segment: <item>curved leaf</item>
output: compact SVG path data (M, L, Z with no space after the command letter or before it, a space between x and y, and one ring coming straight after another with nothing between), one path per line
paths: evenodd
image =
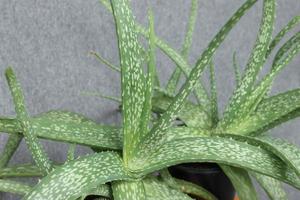
M211 118L209 114L204 110L200 107L190 102L186 102L181 110L178 115L178 118L184 122L187 126L192 127L199 127L204 129L208 129L212 126L211 122ZM157 113L163 113L168 107L172 102L174 98L165 94L159 93L158 92L158 96L153 97L152 103L153 102L152 108L153 106L153 111Z
M27 194L32 188L29 186L25 184L10 180L6 180L0 179L0 191L3 192L7 192L16 194L23 195Z
M135 22L128 0L112 0L111 3L117 31L119 51L121 70L122 108L123 112L122 114L124 143L123 148L123 155L125 163L127 164L129 159L132 157L141 138L139 134L143 131L139 129L140 119L142 114L143 106L145 98L144 89L145 84L144 83L145 79L142 70L142 62L140 48L137 37L137 34L135 30Z
M189 18L187 31L186 32L183 45L182 46L181 54L183 57L183 58L187 59L191 45L192 45L192 40L194 29L196 23L198 8L198 4L199 0L192 0L191 2ZM174 94L180 78L181 72L181 71L180 67L176 66L176 67L168 81L166 88L169 93Z
M52 111L49 113L43 114L38 117L31 118L31 122L32 128L35 132L37 137L53 140L66 142L79 144L96 147L110 149L122 149L122 137L120 129L116 127L104 125L97 124L89 119L84 118L84 120L76 118L76 119L67 118L67 116L62 116L66 114L65 112ZM16 134L20 135L23 131L20 125L16 119L1 118L0 121L0 131L12 134ZM73 117L78 115L75 113L72 113ZM71 113L67 113L67 115L71 114Z
M80 197L83 199L85 199L87 196L92 195L104 197L109 198L113 197L112 196L112 192L110 186L106 184L102 184L98 186L85 193L85 194Z
M260 185L265 191L271 200L287 200L287 196L285 192L282 187L282 184L277 180L267 176L261 175L256 173L252 173L252 174L256 179Z
M240 67L237 62L236 53L235 51L233 54L233 59L232 57L233 62L234 76L235 74L236 87L238 87L241 81L240 72Z
M165 169L160 171L161 177L162 175L162 180L170 187L177 190L184 192L182 193L190 194L194 196L201 197L202 199L209 200L217 200L217 198L211 193L204 188L200 186L193 183L172 177L168 170L169 169Z
M39 176L43 176L43 172L35 165L27 164L23 165L13 166L2 168L0 170L0 178L21 177L30 177Z
M253 132L249 135L259 135L266 132L267 131L277 126L278 126L283 123L294 119L300 116L300 108L297 109L291 112L286 114L266 125L259 129L254 132Z
M185 194L175 189L173 189L169 187L162 181L157 180L157 178L151 177L152 178L147 178L143 180L143 182L147 197L147 200L192 200L192 198Z
M268 56L276 46L288 32L292 29L298 24L300 23L300 16L296 16L294 17L289 21L287 25L283 27L279 33L275 36L268 49L266 56Z
M220 165L221 168L228 178L229 178L233 185L235 189L240 200L256 200L258 199L257 196L255 189L253 185L250 177L247 171L243 169L230 166L222 165Z
M263 128L287 115L300 108L300 89L295 89L290 91L279 94L268 98L264 100L258 105L256 111L248 117L238 124L228 127L226 130L227 133L239 134L243 134L243 135L255 132Z
M154 39L155 35L154 28L154 23L153 14L151 10L150 9L148 13L149 23L149 59L147 69L147 74L145 82L145 96L140 122L140 128L141 134L140 132L140 137L142 137L148 132L149 128L149 123L151 118L152 102L153 91L155 78L156 78L156 65L155 46Z
M2 168L6 166L17 149L23 137L22 136L22 135L17 134L15 135L10 135L6 143L3 151L1 155L0 156L0 168Z
M245 73L239 86L234 92L234 93L230 100L229 104L226 109L223 118L220 123L219 126L224 128L236 120L242 118L247 114L247 110L244 105L246 102L246 98L251 94L252 88L256 81L257 75L262 68L265 61L265 56L269 46L270 41L272 36L273 26L275 14L275 0L264 0L263 15L259 33L257 37L256 43L250 57L249 61L248 61Z
M78 123L82 123L84 122L90 124L96 124L96 122L95 122L81 114L76 113L74 112L59 110L51 110L46 112L45 112L38 115L34 117L34 119L43 121L45 120L49 120L53 122L53 123L57 121L57 122L61 122L63 121L67 123L70 122Z
M134 181L116 181L112 183L113 194L114 200L147 200L145 191L143 183L141 180L136 180Z
M33 157L33 158L39 168L40 167L46 174L49 173L52 169L52 164L47 155L41 144L39 142L35 132L34 131L25 107L25 102L21 87L12 69L13 68L7 68L5 72L5 73L10 90L13 97L13 101L15 105L15 110L17 114L17 119L20 123L25 140L26 143Z
M269 136L265 135L257 137L252 137L237 135L231 135L225 136L228 134L224 134L224 137L231 137L237 140L249 143L253 145L258 146L271 152L275 155L279 157L292 169L294 169L295 173L300 177L300 149L294 145L287 142L281 139L277 138L273 138Z
M33 188L31 192L26 195L23 199L26 200L36 200L40 199L55 200L67 200L74 199L79 197L85 192L89 191L96 185L104 184L104 183L115 180L119 180L130 179L129 175L124 168L122 161L120 157L117 153L111 152L104 152L102 153L98 153L81 158L70 162L52 171L49 175L44 178Z
M139 171L143 171L143 173L148 173L180 163L195 162L214 162L254 171L283 181L297 188L300 188L300 180L294 171L279 158L272 153L261 148L254 146L228 138L224 138L212 136L210 137L198 137L174 140L167 142L162 145L157 145L151 152L147 149L140 153L135 163L136 163L134 170Z
M197 62L195 66L189 74L189 77L181 88L180 92L176 95L174 99L168 108L159 119L157 123L153 127L149 134L145 137L144 142L143 148L147 145L147 149L151 149L154 144L160 143L166 129L170 127L174 119L181 109L186 99L193 89L200 76L205 68L209 63L216 50L224 40L230 31L244 14L256 1L254 0L249 0L243 4L221 29L213 39L210 43ZM174 55L171 56L174 57Z
M213 61L211 61L210 66L210 85L211 103L211 112L212 122L214 126L218 123L219 119L218 112L218 104L217 91L217 87L215 73L215 67Z

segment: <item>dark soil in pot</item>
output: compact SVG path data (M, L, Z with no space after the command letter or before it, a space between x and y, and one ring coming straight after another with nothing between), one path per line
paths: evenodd
M187 164L182 164L170 167L169 170L172 176L181 179L192 182L193 183L202 186L213 194L220 200L233 200L235 195L235 191L233 185L218 165L213 163L185 163Z

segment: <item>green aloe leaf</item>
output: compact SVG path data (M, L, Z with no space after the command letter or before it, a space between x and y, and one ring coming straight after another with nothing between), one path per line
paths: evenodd
M220 123L220 127L225 127L229 124L233 123L237 119L241 119L246 115L248 110L244 109L244 105L245 101L252 91L252 87L253 87L255 83L257 78L257 74L259 73L262 68L265 61L265 56L269 46L271 40L275 15L275 0L264 0L263 11L263 15L259 33L257 37L256 43L250 57L249 61L248 61L245 73L239 86L234 92L224 114L223 118Z
M256 133L254 132L260 133L259 129L265 129L274 122L273 126L268 127L270 128L278 124L275 120L281 120L283 116L283 118L288 117L289 114L292 113L300 108L300 89L297 89L282 93L263 100L257 107L254 113L253 113L241 122L230 127L226 129L226 133L241 134L245 135L251 133Z
M43 121L44 120L49 120L53 122L57 121L59 122L63 121L68 123L69 122L80 123L85 122L89 124L95 124L95 122L88 118L83 115L73 112L68 111L56 110L52 110L44 113L39 114L33 118Z
M66 162L68 162L72 160L74 160L75 156L76 144L75 143L71 143L70 145L69 143L69 146L67 154L67 158Z
M279 50L277 52L274 59L271 72L275 73L276 72L281 70L285 65L289 63L292 58L297 54L299 50L300 36L300 31L299 31L290 38L287 42L283 44ZM287 59L288 58L290 59Z
M142 133L140 137L142 137L148 132L149 128L148 126L151 118L152 102L152 97L153 93L154 83L156 72L156 65L155 46L154 39L155 35L154 28L154 23L153 14L151 10L150 9L148 14L149 22L149 52L148 71L147 76L145 82L145 98L142 112L140 122L140 129Z
M218 111L218 104L216 80L215 75L215 67L213 63L213 61L211 61L210 66L210 84L211 102L211 110L212 122L215 126L217 124L219 120Z
M258 85L255 89L254 87L252 94L249 95L243 104L243 110L249 115L251 115L255 110L270 89L274 79L284 67L288 65L288 64L300 51L300 32L298 32L289 39L278 51L273 62L272 68L269 74L266 75ZM248 118L248 116L246 116L246 117L238 119L233 122L229 125L227 125L227 128L222 131L226 132L233 127L235 127L239 126L243 124L245 119L243 118Z
M15 105L15 110L17 114L17 119L19 122L21 126L22 130L26 143L29 148L32 155L36 163L46 174L50 172L52 168L52 164L47 155L41 144L39 142L35 132L34 131L25 107L25 102L21 87L12 69L13 68L7 68L5 72L5 73L10 90L13 97L13 101Z
M92 146L100 148L113 149L122 149L122 138L120 128L105 125L97 124L91 120L82 116L78 114L69 112L61 111L51 111L46 113L45 113L31 119L32 128L35 132L37 137L58 141L80 144L88 146ZM2 118L0 120L0 131L12 134L19 134L24 133L20 125L16 119Z
M300 188L300 180L293 168L290 167L274 154L262 148L234 140L230 138L225 138L213 136L209 137L198 137L193 137L182 139L177 139L167 142L162 145L158 145L150 151L148 149L141 152L136 160L136 165L134 170L137 172L142 171L146 173L165 168L176 164L192 162L215 162L257 172L277 179L292 185L297 188Z
M188 78L188 76L191 70L191 68L187 62L183 57L167 44L162 40L157 37L155 37L155 43L157 46L159 48L169 56L183 72ZM209 103L209 99L207 93L204 88L201 84L197 83L195 87L195 93L198 100L204 105L201 105L205 107L210 104ZM136 30L140 33L146 37L150 36L149 35L147 29L146 29L142 26L138 24L134 24L136 25ZM100 0L100 1L105 7L108 11L112 12L112 8L108 0ZM256 0L252 0L251 2L255 1Z
M256 200L258 199L257 196L255 189L253 185L250 177L247 171L244 169L234 167L225 165L220 165L221 168L228 178L229 178L233 185L237 193L240 200Z
M271 72L264 77L262 81L254 88L252 94L247 97L244 104L243 103L244 108L243 110L248 113L248 115L252 113L256 108L257 106L266 95L267 93L270 89L274 79L284 67L286 67L291 60L299 53L300 49L300 32L296 34L285 43L279 50L274 59L272 67ZM237 119L235 123L239 123Z
M300 116L300 108L299 108L285 115L284 115L268 124L259 129L254 132L251 133L251 135L259 135L266 132L267 131L285 122L290 121Z
M198 4L199 0L192 0L191 2L189 18L187 30L185 35L184 42L182 47L181 54L186 60L188 59L188 55L192 44L192 39L195 26L197 17L198 8ZM174 94L176 90L178 83L180 79L181 73L182 73L180 67L177 65L170 78L168 81L166 88L169 93Z
M143 180L143 184L146 192L147 198L147 200L192 200L192 198L187 195L183 193L178 190L170 188L165 182L161 181L154 177L150 177Z
M123 155L125 163L127 164L129 159L132 157L139 142L141 131L139 128L140 120L143 108L145 98L144 93L144 82L145 80L142 69L142 62L140 48L138 41L133 14L130 8L128 0L124 0L120 1L116 0L111 0L116 25L118 40L121 70L122 105L122 109L124 145L123 146Z
M260 185L264 190L267 194L271 200L287 200L287 196L286 193L282 187L282 184L277 180L270 177L255 173L251 173L256 179Z
M286 26L284 26L281 30L275 37L271 43L268 49L266 56L270 55L272 51L283 38L285 35L297 25L300 23L300 16L296 16L294 17L290 20Z
M129 175L124 168L123 163L120 157L117 153L111 152L103 152L94 154L69 162L62 166L57 168L44 178L33 188L31 192L26 195L23 199L26 200L35 200L39 199L56 200L68 200L75 199L79 197L86 192L90 191L92 189L97 185L103 184L110 181L117 180L123 180L130 179Z
M137 180L135 181L116 181L112 183L113 194L114 200L145 200L149 198L146 198L146 193L145 191L143 182L141 180Z
M200 186L187 181L186 181L172 177L167 168L160 171L160 172L162 179L168 186L172 188L183 192L184 193L199 197L206 200L217 200L217 198L211 193L204 188Z
M177 117L184 122L187 126L192 127L199 127L204 129L208 129L212 127L211 119L210 115L201 107L188 101L184 103L183 107L179 113ZM163 113L170 105L174 99L174 97L158 92L156 93L159 95L154 96L152 101L153 103L152 108L153 106L153 111L157 113Z
M0 168L2 168L6 166L17 149L23 137L22 136L22 135L17 134L15 135L10 135L7 141L3 151L1 155L0 156Z
M235 76L236 86L237 87L238 87L241 81L240 72L240 67L237 61L236 51L235 53L234 51L233 56L233 67Z
M0 191L3 192L7 192L22 195L24 195L30 192L32 188L29 186L25 184L10 180L8 180L0 179Z
M185 101L193 89L195 85L202 73L205 68L209 63L216 50L223 41L230 31L244 14L256 1L254 0L249 0L241 6L237 11L227 22L216 35L202 54L200 58L197 62L195 66L189 74L189 77L181 88L180 92L176 95L174 99L168 108L159 119L157 123L153 127L149 134L148 134L144 140L144 143L147 149L152 149L152 145L155 144L160 143L166 129L170 127L174 119L178 114L184 104ZM174 55L171 57L175 57Z
M259 146L262 148L267 150L273 153L280 158L292 169L294 169L295 173L300 177L300 151L298 147L283 140L278 138L273 138L267 135L257 136L259 137L253 137L237 135L231 135L227 137L232 137L237 140L249 143L252 145Z
M43 175L43 172L35 165L29 164L25 164L23 165L13 166L2 168L0 170L0 178L20 177L33 177L37 176L38 177Z
M64 141L72 143L81 144L85 145L111 149L120 149L122 146L120 133L120 129L115 127L93 123L92 121L80 123L77 122L67 121L56 119L46 118L33 118L32 121L32 127L36 132L38 137L60 141ZM51 131L49 134L49 129Z
M84 199L90 195L97 196L105 197L107 198L111 198L112 196L112 192L110 186L106 184L102 184L98 186L97 186L84 194L84 195L81 196L82 199Z

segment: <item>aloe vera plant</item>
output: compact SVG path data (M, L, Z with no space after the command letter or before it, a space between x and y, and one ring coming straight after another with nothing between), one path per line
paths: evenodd
M198 1L192 0L189 25L181 52L177 52L156 35L152 10L148 11L149 21L147 29L136 22L131 9L129 0L101 0L101 2L114 17L118 39L120 67L115 66L93 51L95 57L121 75L121 98L98 95L121 103L122 125L117 127L97 123L80 114L64 111L51 111L32 117L27 112L21 87L12 68L6 69L6 78L12 95L16 113L16 118L0 117L0 131L11 134L0 157L0 191L21 195L23 200L36 200L45 199L49 200L82 199L92 195L97 199L133 200L154 199L193 199L190 195L209 200L215 200L215 196L205 189L192 183L172 177L168 171L168 167L181 163L200 162L217 163L232 182L240 199L253 200L258 199L251 178L255 178L271 199L287 199L281 183L284 182L300 190L300 149L286 141L271 136L266 131L300 115L300 90L296 89L273 96L268 94L276 76L300 51L300 36L299 31L282 45L277 52L269 72L261 80L257 80L258 74L263 68L271 53L288 32L300 22L300 17L296 16L272 39L276 0L263 0L263 14L257 39L244 72L240 73L235 54L233 63L237 86L223 115L219 115L216 85L215 70L213 61L215 52L226 37L246 12L255 4L258 0L247 0L232 16L214 37L192 67L187 60L197 13ZM39 142L39 138L64 142L69 144L68 157L64 163L55 163L51 161ZM156 68L156 51L159 47L176 65L166 87L161 87ZM8 162L19 145L22 138L24 138L35 162L34 166L27 164L7 167ZM79 158L74 158L74 151L77 144L91 147L95 153ZM9 179L15 177L39 177L40 181L34 187ZM210 92L206 91L200 80L206 67L210 70ZM176 89L181 76L187 77L177 93ZM144 45L138 40L141 36L147 39L149 45ZM184 126L177 126L175 121L180 122ZM196 103L190 99L194 95Z

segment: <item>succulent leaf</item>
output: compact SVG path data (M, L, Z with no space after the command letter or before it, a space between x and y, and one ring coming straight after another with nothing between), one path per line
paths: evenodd
M26 200L35 200L39 199L58 200L69 200L79 198L83 194L91 190L97 185L103 184L110 181L117 180L123 180L130 179L130 176L125 169L122 161L120 157L117 153L111 152L104 152L102 153L97 153L74 160L62 166L57 168L53 171L47 176L42 179L23 199Z
M282 189L282 184L277 180L273 178L259 174L255 173L251 173L256 179L260 185L264 190L267 194L269 196L270 200L287 200L287 195L283 188Z

